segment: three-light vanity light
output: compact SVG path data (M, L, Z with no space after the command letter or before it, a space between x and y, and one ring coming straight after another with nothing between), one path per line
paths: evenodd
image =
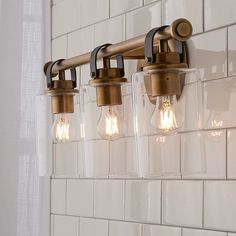
M164 135L177 132L183 124L183 112L178 104L185 84L185 78L183 74L184 69L188 68L186 45L185 41L191 36L192 32L191 24L185 19L178 19L170 26L165 26L153 29L146 35L141 36L116 44L105 44L97 47L91 52L69 59L50 62L45 65L45 69L47 80L47 86L46 95L49 95L51 99L51 112L54 116L54 120L51 132L54 143L65 143L76 140L79 135L84 136L86 131L84 131L85 127L78 124L83 118L76 119L76 117L84 107L80 108L79 95L84 93L76 89L76 67L90 62L91 79L88 82L88 86L92 87L96 90L95 98L91 98L89 102L95 103L100 114L97 114L97 132L101 138L112 141L124 137L126 134L127 126L124 111L123 91L122 86L130 84L124 76L124 59L138 59L138 73L132 77L131 93L134 109L126 112L133 112L135 133L140 132L140 128L137 122L141 122L138 114L146 112L146 107L149 106L151 111L148 115L149 122L155 133ZM70 79L65 79L65 70L70 69L71 75ZM103 65L101 68L97 68L97 60L102 59ZM111 60L116 60L116 66L111 68ZM148 101L140 102L144 96L147 96ZM139 104L147 106L140 111ZM80 132L76 131L75 126L80 126ZM82 98L84 104L88 101L84 98ZM148 114L140 114L144 117ZM141 90L136 89L140 86ZM56 79L52 78L58 75Z

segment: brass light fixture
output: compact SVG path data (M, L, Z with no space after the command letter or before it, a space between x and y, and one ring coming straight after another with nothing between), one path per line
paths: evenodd
M102 110L97 127L98 132L102 137L110 140L114 140L123 136L124 127L121 114L122 106L122 96L121 85L128 81L124 77L124 70L123 59L138 59L140 68L144 72L148 72L144 79L146 89L149 99L152 104L156 104L156 108L153 114L152 121L153 126L165 133L175 131L180 127L182 122L179 118L181 116L178 111L176 104L182 92L184 81L179 73L182 69L187 68L187 54L185 42L192 34L192 27L190 22L185 19L178 19L169 26L165 26L151 30L148 34L136 37L113 45L107 44L97 47L93 52L89 52L72 58L46 63L45 68L48 84L46 94L51 97L51 111L56 117L53 128L53 141L64 143L73 140L73 130L69 123L74 112L75 98L78 93L76 89L76 78L75 67L85 64L90 62L92 80L89 81L89 85L96 87L97 105ZM110 58L116 58L117 64L117 68L110 68ZM71 69L71 80L65 80L65 70ZM96 64L97 60L103 58L103 68L98 69ZM59 75L59 80L51 80L55 75ZM146 62L142 59L146 58Z
M103 68L97 69L97 55L99 51L111 45L112 44L105 44L97 47L92 51L90 61L91 77L94 78L89 81L89 85L96 87L96 96L97 106L101 107L101 111L99 120L97 126L97 130L100 136L105 139L110 140L115 140L124 136L124 122L122 112L123 109L122 104L122 96L121 85L127 82L127 79L123 77L124 75L124 67L123 58L120 54L116 56L117 67L111 67L110 62L110 58L103 58Z
M188 68L187 62L186 47L184 43L172 39L168 40L160 40L158 48L154 49L153 43L155 34L158 32L162 32L168 26L161 26L163 27L151 29L146 36L144 45L145 57L145 62L142 62L142 70L147 73L144 77L144 82L148 97L151 103L155 105L155 108L151 117L151 125L156 129L158 133L165 134L176 133L181 127L183 123L183 114L180 107L177 102L181 95L185 81L181 73L182 70ZM193 33L190 28L188 33Z
M51 111L54 116L54 120L51 132L54 143L64 143L69 142L75 139L75 127L73 127L73 114L75 111L74 107L75 105L74 98L78 91L76 88L76 72L75 68L71 69L71 79L66 81L65 76L65 70L60 70L58 74L58 80L53 80L52 68L55 63L59 63L64 60L61 59L54 62L50 63L46 70L47 84L47 88L48 88L45 92L45 94L51 97Z

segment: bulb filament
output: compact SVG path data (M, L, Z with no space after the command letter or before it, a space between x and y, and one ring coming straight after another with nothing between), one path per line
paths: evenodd
M172 101L171 97L162 97L164 98L160 100L159 108L160 110L160 124L159 129L160 129L164 132L168 132L177 129L178 127L175 115L172 109L171 104L172 106Z
M68 120L64 118L60 118L57 122L56 127L56 140L60 142L65 142L69 140L69 124Z
M106 130L106 134L111 137L115 136L119 134L118 123L118 119L116 113L114 112L109 108L108 112L105 115Z

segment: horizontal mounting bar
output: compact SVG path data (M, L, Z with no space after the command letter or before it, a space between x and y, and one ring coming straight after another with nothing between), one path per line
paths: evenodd
M146 34L140 36L133 38L114 44L103 50L98 53L97 58L109 57L113 57L118 54L122 54L125 59L144 59L144 43ZM174 21L171 25L167 27L161 32L156 34L154 40L154 44L158 44L158 41L163 40L174 39L183 42L190 38L192 34L192 26L190 22L185 19L181 18ZM56 75L59 70L65 70L77 67L81 65L86 64L90 62L90 58L91 52L89 52L84 54L67 59L66 59L61 62L54 65L52 69L52 74ZM45 72L49 64L50 63L46 63L44 67Z

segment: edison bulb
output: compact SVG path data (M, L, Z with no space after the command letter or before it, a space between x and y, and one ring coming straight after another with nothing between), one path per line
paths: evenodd
M105 139L110 140L115 140L124 136L124 132L123 121L121 111L121 106L117 105L118 106L102 106L101 111L100 117L97 125L97 129L100 136Z
M53 141L56 143L65 143L70 142L72 138L71 129L70 115L66 113L62 113L60 114L56 114L52 128L52 133Z
M176 95L171 95L173 96L161 96L157 97L156 104L154 111L151 118L151 125L156 128L159 133L165 134L176 133L178 130L182 125L182 115L180 110L177 106L177 102Z

